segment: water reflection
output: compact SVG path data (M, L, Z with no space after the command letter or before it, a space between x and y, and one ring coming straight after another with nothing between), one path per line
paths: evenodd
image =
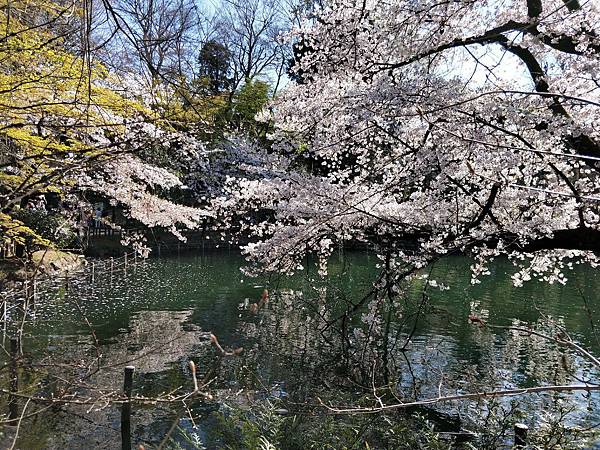
M201 377L210 380L215 399L211 404L197 402L189 407L202 436L208 436L215 420L209 412L226 404L247 405L269 398L283 399L297 412L316 402L316 397L344 399L362 398L377 386L388 384L402 399L427 398L441 395L545 384L568 384L576 380L598 380L598 372L585 359L548 340L533 338L525 333L503 329L491 330L469 322L469 315L493 325L520 327L525 326L552 336L566 328L576 341L597 352L600 348L593 330L599 326L595 293L600 283L594 270L576 266L568 286L549 286L532 282L519 289L511 288L508 263L500 261L491 266L492 275L473 287L470 282L469 260L451 257L436 264L430 277L452 287L447 291L428 287L424 298L425 280L413 280L393 306L379 298L372 326L350 317L345 331L329 323L350 303L360 298L376 274L375 263L370 255L350 254L332 263L330 280L320 281L304 276L266 280L245 280L239 271L242 259L233 255L213 254L204 256L151 260L117 273L102 272L86 273L69 281L59 280L38 296L34 321L27 330L24 345L29 359L40 366L51 361L52 367L41 381L56 389L61 389L56 368L61 367L63 379L78 378L101 353L101 370L88 377L85 382L108 391L121 388L123 365L136 365L135 389L145 396L191 388L188 360L196 361ZM34 417L19 442L22 448L116 448L120 443L118 411L115 407L66 407ZM568 416L569 423L585 426L599 421L598 396L575 393L521 398L517 408L526 413L525 420L532 424L558 403L575 406L577 410ZM171 407L137 408L134 413L134 442L157 445L178 415ZM451 416L460 414L463 426L476 429L493 407L487 403L437 404L436 409ZM225 349L244 348L238 356L219 358L209 340L212 331ZM260 299L266 285L271 291L268 302ZM181 425L192 427L190 420Z

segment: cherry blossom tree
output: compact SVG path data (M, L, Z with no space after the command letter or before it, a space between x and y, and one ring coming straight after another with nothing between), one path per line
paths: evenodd
M600 157L599 128L600 8L597 3L565 0L411 1L346 0L330 2L294 32L298 57L293 69L301 82L288 88L261 118L275 123L272 147L286 158L264 154L264 177L242 177L229 182L235 209L264 208L274 211L274 219L246 224L258 239L245 249L252 260L271 270L293 271L301 267L304 253L315 250L322 257L321 268L336 243L350 239L376 244L390 267L418 269L439 256L455 252L471 253L479 262L473 266L474 279L487 272L484 262L501 254L509 255L523 269L514 276L515 285L535 276L554 282L567 281L561 269L569 259L593 261L600 243L598 162Z
M25 206L31 198L50 193L62 199L68 207L63 207L60 212L72 219L73 225L82 220L79 211L84 192L93 191L111 202L120 204L131 217L150 227L159 226L175 232L179 228L199 226L211 212L175 203L169 197L169 189L184 187L176 174L178 169L191 167L201 170L205 155L204 145L195 138L193 123L185 128L164 119L153 95L175 98L173 86L165 86L150 92L139 76L123 71L118 74L110 71L89 48L85 51L71 48L69 44L77 33L86 32L86 27L71 17L74 11L86 17L90 12L75 5L41 4L35 0L25 0L7 6L1 13L3 26L0 32L0 108L2 112L0 122L0 242L13 241L25 245L27 239L37 245L52 245L15 218L20 206ZM143 150L159 147L165 149L173 162L168 170L148 163L141 156Z
M486 265L495 258L508 256L517 267L512 281L517 286L533 278L565 284L572 264L597 261L594 252L600 249L599 118L600 8L596 2L515 0L481 1L333 0L306 20L290 37L295 43L294 83L258 117L272 126L271 147L265 151L250 143L237 143L236 149L244 155L225 179L224 194L212 202L222 218L253 237L244 248L251 272L293 273L302 270L315 253L320 274L327 274L327 261L337 246L347 241L362 242L377 250L381 270L370 291L358 299L342 299L322 317L321 335L340 337L340 355L348 366L362 371L355 385L373 386L372 408L330 408L335 412L374 412L411 405L405 398L386 406L376 392L377 386L397 397L395 369L407 355L395 345L392 329L402 329L407 277L422 278L424 288L414 327L428 298L426 288L447 289L439 280L429 279L422 269L444 255L459 253L473 256L472 283L491 272ZM539 386L528 392L496 389L461 396L440 382L439 393L425 400L417 398L413 405L539 392L570 390L591 391L589 385ZM561 326L558 332L543 337L565 348L582 350ZM480 329L494 328L474 313L463 319ZM362 326L353 328L351 317L361 314ZM519 324L513 331L526 333L535 328ZM597 368L597 359L588 352L586 357Z

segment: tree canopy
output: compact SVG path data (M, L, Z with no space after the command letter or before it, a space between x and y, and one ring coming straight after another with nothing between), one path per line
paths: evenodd
M0 11L2 34L0 45L0 120L2 135L2 160L0 166L0 200L2 237L16 238L22 243L28 236L36 242L48 244L20 221L13 218L14 213L31 197L49 192L57 193L66 202L62 212L76 216L85 191L96 192L126 208L131 216L149 226L160 225L174 230L179 225L196 226L207 213L201 210L178 205L153 193L157 186L169 189L182 184L175 175L159 167L148 165L135 154L152 146L166 147L182 163L201 158L202 144L187 134L178 130L144 98L144 92L133 75L120 76L110 71L94 54L82 49L78 52L71 47L71 41L82 25L83 9L73 9L71 5L26 0L21 2L12 2Z
M600 238L598 159L600 155L598 128L600 40L597 30L600 14L596 3L528 0L434 2L436 1L330 1L298 30L294 71L304 82L288 87L263 118L274 121L276 129L271 138L278 153L288 157L278 160L278 171L267 170L263 178L240 180L230 188L239 198L238 207L261 204L276 211L275 222L248 225L259 241L246 248L249 254L272 270L297 270L307 249L316 250L325 258L339 241L358 240L375 243L400 266L421 267L433 258L453 252L467 252L479 257L481 264L472 267L476 276L486 272L484 260L506 253L524 269L513 277L516 285L534 275L552 281L565 282L562 258L580 257L594 261ZM308 160L319 163L326 171L304 169ZM418 241L417 251L402 248L405 240Z
M485 260L505 253L523 268L513 279L518 284L534 275L563 283L562 259L575 257L596 261L592 253L600 245L598 100L599 80L598 6L590 3L525 0L472 2L336 1L311 6L297 28L286 36L295 50L290 85L270 105L267 101L277 87L261 81L260 75L282 73L292 46L282 45L283 15L274 2L255 2L244 7L236 4L215 22L214 32L194 49L188 30L201 24L186 2L172 2L149 15L150 4L124 3L115 9L102 5L112 25L104 27L131 43L141 61L152 64L150 84L125 66L115 71L110 45L103 49L102 32L85 33L93 13L83 8L69 16L70 6L27 0L4 8L2 51L2 129L7 156L1 160L3 226L8 230L11 211L32 194L52 190L66 196L92 190L126 206L131 216L146 224L176 229L178 225L195 226L207 216L219 216L227 225L240 220L255 239L245 251L268 270L296 270L304 255L315 250L325 259L335 244L348 240L372 243L402 266L421 267L440 255L464 251L480 258L473 274L486 273ZM205 199L194 205L178 205L167 197L170 189L184 186L182 179L202 199L207 191L221 193L207 210ZM143 24L169 41L143 49ZM203 77L208 80L208 92L197 91ZM271 211L257 222L256 209ZM215 168L222 163L232 171L229 175ZM82 30L89 40L73 39ZM418 242L417 248L405 249L408 242ZM208 179L220 185L207 188ZM227 40L225 29L235 32Z

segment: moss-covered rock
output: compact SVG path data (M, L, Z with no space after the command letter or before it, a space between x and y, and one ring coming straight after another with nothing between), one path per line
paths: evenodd
M32 253L32 264L40 272L47 275L57 275L78 270L84 262L84 258L82 256L71 253L54 250L42 250Z

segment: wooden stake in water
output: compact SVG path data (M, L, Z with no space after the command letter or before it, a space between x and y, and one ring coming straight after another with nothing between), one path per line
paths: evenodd
M65 272L64 278L65 284L65 291L68 292L69 292L70 285L69 272L67 269Z
M18 370L17 363L18 359L19 343L18 338L10 338L10 382L11 392L18 392ZM14 424L18 417L18 398L10 394L8 404L9 413L8 418L11 424Z
M8 298L7 296L4 300L3 305L3 337L2 344L4 347L5 343L6 336L7 330L8 310Z
M514 426L514 449L522 449L526 447L527 436L528 432L528 426L522 423L516 423Z
M121 411L121 426L122 448L124 450L131 450L131 405L130 400L132 392L133 380L134 366L126 366L124 369L124 392L128 400L122 404Z

